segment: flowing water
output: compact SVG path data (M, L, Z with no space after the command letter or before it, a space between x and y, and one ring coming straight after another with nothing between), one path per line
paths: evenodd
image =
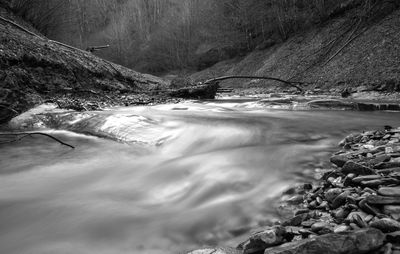
M47 125L67 130L59 131L50 129L46 131L77 147L73 150L40 136L28 137L19 142L0 145L0 253L14 254L79 253L101 254L106 253L180 253L203 246L237 244L248 229L265 225L279 219L276 209L281 192L296 183L308 181L314 169L325 167L330 154L337 149L337 142L350 132L383 127L387 125L400 126L400 114L391 112L309 111L285 111L251 108L245 103L236 102L222 103L201 102L149 107L136 107L78 114L62 113L44 117ZM126 142L114 142L110 137Z

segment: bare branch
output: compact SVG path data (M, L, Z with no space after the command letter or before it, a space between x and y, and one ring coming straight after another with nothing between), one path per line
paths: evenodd
M243 75L239 75L237 76L224 76L207 80L203 83L206 84L214 82L221 81L229 79L263 79L277 81L283 83L284 83L297 89L301 92L303 92L303 89L297 85L294 84L303 84L303 82L289 81L277 78L264 76L255 76Z
M62 141L59 139L49 134L44 133L40 132L11 132L9 133L0 133L0 136L15 136L17 137L13 140L10 140L2 142L0 144L10 143L19 141L23 139L28 136L36 135L40 135L45 136L52 139L65 146L75 149L75 147Z

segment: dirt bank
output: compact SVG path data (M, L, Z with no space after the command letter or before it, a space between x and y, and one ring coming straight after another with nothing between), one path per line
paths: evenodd
M284 42L263 50L257 50L244 57L221 62L208 69L193 74L189 77L194 80L205 80L211 77L229 75L243 75L270 76L287 80L301 81L311 89L324 89L335 93L347 88L352 91L359 90L371 90L383 92L390 92L400 91L400 73L399 69L400 63L400 12L397 1L382 1L382 7L376 10L374 17L367 20L362 24L357 22L359 15L359 9L354 9L349 11L305 32L301 32ZM223 87L244 88L264 88L275 84L274 82L258 80L228 80L220 83Z

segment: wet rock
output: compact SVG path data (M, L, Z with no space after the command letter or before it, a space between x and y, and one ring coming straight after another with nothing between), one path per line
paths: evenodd
M279 247L269 248L265 250L264 254L318 254L323 253L327 254L366 253L380 248L384 244L385 235L380 230L374 229L365 229L354 232L337 234L336 233L328 234L310 239L287 243L280 246Z
M351 193L350 191L346 191L342 193L336 197L333 201L331 205L332 208L335 209L339 207L345 203L347 198Z
M368 204L366 199L364 199L360 201L357 208L357 205L354 209L358 209L358 208L359 207L361 210L369 214L377 215L380 214L380 211L377 209L373 207Z
M369 204L376 205L387 205L396 204L400 205L400 197L392 197L375 195L371 195L366 198L366 202Z
M233 248L225 247L227 248L220 247L218 248L207 248L193 251L188 253L189 254L242 254L244 253L240 250Z
M370 224L371 227L376 228L386 233L391 233L400 230L400 222L397 221L392 219L387 218L383 218L375 221L371 223Z
M397 232L394 232L386 234L387 240L392 243L400 244L400 231L395 231Z
M263 231L255 234L250 237L248 241L243 244L243 247L244 253L252 253L266 249L266 248L280 244L284 242L284 236L286 232L285 228L281 226L274 226Z
M342 169L342 173L347 174L354 173L352 174L361 175L371 175L376 174L375 170L372 169L368 167L362 165L353 161L349 161L345 163Z
M296 205L300 204L304 201L303 196L304 195L296 195L292 197L285 201L289 204Z
M379 195L385 196L400 197L400 187L383 187L379 189L378 192Z

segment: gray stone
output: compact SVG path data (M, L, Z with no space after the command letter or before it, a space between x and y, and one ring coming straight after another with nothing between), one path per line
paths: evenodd
M400 231L395 231L397 232L394 232L386 234L387 238L388 241L392 243L400 244Z
M377 249L384 245L385 235L380 230L368 228L370 229L364 229L353 232L338 234L334 233L316 237L315 238L287 243L280 246L266 249L264 254L322 254L320 253L329 254L343 254L347 253L351 254L366 253Z
M217 248L208 248L196 250L190 252L187 254L242 254L244 253L240 250L234 248L224 247L221 247Z
M276 226L268 228L265 230L252 235L243 245L244 254L245 253L251 253L264 250L265 249L269 247L278 245L282 243L283 243L286 232L285 228L281 226Z
M400 230L400 222L397 221L392 219L387 218L383 218L375 221L371 223L370 224L371 227L376 228L386 233L391 233Z
M358 175L371 175L376 174L375 170L372 169L368 167L362 165L353 161L349 161L345 163L342 169L342 171L344 174L348 174L352 173Z
M333 201L331 205L333 209L335 209L339 207L345 203L347 198L351 193L350 191L346 191L342 193L336 197Z
M383 187L378 190L378 194L379 194L383 196L389 196L396 197L400 197L400 187Z

